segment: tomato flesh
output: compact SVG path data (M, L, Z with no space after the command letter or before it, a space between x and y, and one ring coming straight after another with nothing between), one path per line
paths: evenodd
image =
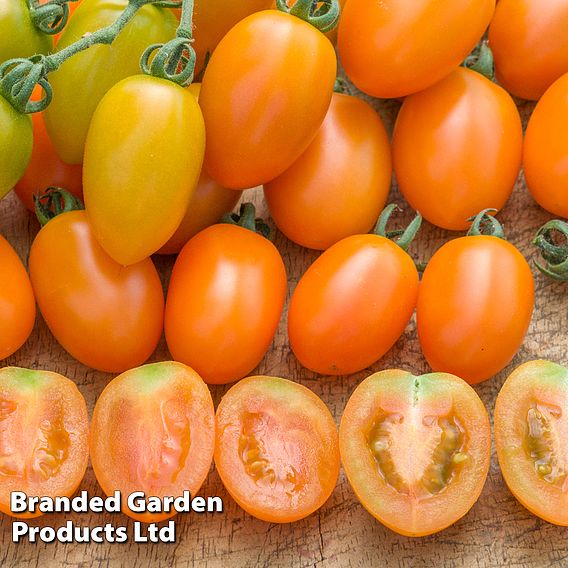
M280 523L292 522L306 517L321 507L332 493L338 477L340 464L337 431L332 415L320 398L307 388L291 381L275 377L257 376L244 379L231 388L223 398L217 410L216 418L217 430L215 450L215 463L225 487L238 504L250 514L264 521Z
M132 512L125 502L128 495L136 491L143 491L146 497L182 496L184 490L189 490L192 498L197 494L209 471L212 462L215 437L215 417L213 403L208 388L196 372L180 363L166 362L147 365L124 373L109 383L98 399L92 416L90 447L93 468L100 486L108 496L116 490L121 490L123 512L136 520L147 522L157 522L173 516L176 512Z
M8 367L0 370L0 511L13 516L34 517L42 513L15 514L10 511L10 494L14 491L25 491L27 495L41 497L71 496L81 483L88 463L88 416L85 399L72 381L56 373Z
M349 399L342 418L339 432L342 463L351 486L364 507L377 519L392 530L407 536L424 536L440 531L454 523L467 513L479 497L488 473L490 457L490 425L486 409L474 390L462 380L452 375L440 373L417 377L401 370L388 370L374 374L363 381Z
M496 449L502 474L510 490L520 503L534 514L551 523L568 527L568 482L566 465L568 425L566 414L568 410L568 369L545 360L527 362L516 369L506 380L496 400L494 420Z

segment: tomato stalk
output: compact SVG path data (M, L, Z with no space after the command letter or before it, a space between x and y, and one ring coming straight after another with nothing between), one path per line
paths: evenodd
M333 30L337 25L341 12L341 8L338 0L297 0L292 7L288 7L288 0L276 0L276 4L279 11L295 16L307 22L323 33L327 33Z
M50 187L41 196L33 195L36 216L41 226L45 226L49 221L61 214L72 211L83 210L84 206L83 202L76 196L61 188L54 187Z
M164 44L156 44L149 46L142 56L141 63L142 70L145 74L171 81L183 87L190 85L193 81L197 56L193 46L193 22L194 0L183 0L180 23L176 33L176 38ZM155 55L150 64L150 58L155 52Z
M47 79L48 74L57 70L67 60L79 53L86 50L95 45L105 44L110 45L143 6L150 4L167 7L180 7L180 0L129 0L128 4L122 13L111 25L84 36L79 40L58 52L46 56L42 55L36 55L28 59L24 58L19 58L8 60L0 65L0 94L20 113L32 113L44 111L50 103L52 98L52 89ZM34 89L37 84L43 89L43 97L37 101L30 101Z
M401 248L406 252L416 236L422 224L422 216L418 212L412 222L403 230L387 231L387 226L394 212L401 209L395 204L390 204L384 209L379 218L375 227L374 232L377 235L392 240Z
M568 281L568 223L558 220L551 220L541 227L537 233L533 243L540 251L545 263L535 262L538 269L544 274L558 281ZM558 236L564 241L559 243Z
M471 227L466 236L479 236L483 235L487 236L491 236L505 240L506 238L503 228L499 221L492 215L489 213L497 213L497 210L489 208L482 211L476 216L467 220L472 222Z
M252 203L248 202L241 205L239 214L235 213L229 213L225 215L222 220L222 223L239 226L257 233L263 236L269 240L272 240L273 232L271 228L266 224L264 220L260 218L256 218L256 211L255 207Z
M79 0L52 0L42 3L38 0L28 0L28 5L32 21L35 27L47 35L55 35L63 30L67 23L69 15L69 2L76 2Z

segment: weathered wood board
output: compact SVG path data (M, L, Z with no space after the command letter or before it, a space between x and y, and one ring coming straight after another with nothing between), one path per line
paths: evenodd
M242 511L226 493L216 472L212 471L200 493L224 497L225 514L191 515L177 518L178 543L158 545L138 544L12 544L11 539L11 519L4 516L0 522L0 566L131 566L276 567L430 566L434 567L501 566L518 567L564 565L568 564L568 531L539 520L518 504L505 485L493 450L489 477L479 501L465 518L442 533L422 539L405 538L390 531L373 519L357 501L342 472L333 495L320 511L305 520L289 525L274 525L258 521ZM420 351L414 320L410 323L401 339L384 359L367 371L348 377L332 378L318 377L301 368L289 350L284 315L272 347L257 372L295 379L313 389L327 403L338 422L349 395L360 381L373 371L396 367L420 373L429 371ZM568 286L548 281L534 269L536 284L536 304L534 318L524 345L512 363L503 372L476 388L492 415L497 392L508 373L517 365L530 359L545 358L564 364L568 364ZM86 398L90 412L100 392L112 377L89 369L76 362L59 346L39 316L36 327L28 343L16 354L1 364L51 370L64 374L75 381ZM511 200L500 216L509 238L528 257L535 257L530 242L537 228L551 217L531 201L521 176ZM0 202L0 231L17 249L22 258L26 260L31 242L38 229L37 223L12 195ZM289 274L290 292L317 253L304 250L277 233L276 244L284 258ZM39 526L61 526L70 518L80 525L126 524L126 517L107 515L49 515L30 523ZM426 224L412 253L425 260L451 235ZM94 495L102 495L90 466L80 488ZM390 127L396 111L397 104L376 102L377 107ZM155 259L166 286L174 259L164 257ZM151 360L170 359L163 340ZM216 404L227 388L215 386L212 390ZM257 190L248 194L257 204L262 204L262 194ZM525 122L532 105L522 104L521 109ZM394 186L391 200L403 203ZM402 221L410 221L411 213L406 206Z

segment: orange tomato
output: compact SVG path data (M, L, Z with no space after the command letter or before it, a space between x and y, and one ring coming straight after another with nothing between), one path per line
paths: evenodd
M324 252L309 268L299 282L291 299L288 312L288 330L291 348L302 365L315 372L326 375L347 375L364 369L378 360L391 348L403 332L410 319L416 304L419 280L417 270L411 257L390 239L376 235L357 235L343 239Z
M496 400L494 417L495 439L500 468L508 487L521 504L534 514L551 523L568 527L568 500L565 489L566 479L563 457L566 447L565 432L568 395L568 372L566 368L548 361L530 361L520 366L507 378Z
M555 82L542 97L536 106L527 126L524 144L523 164L526 181L530 192L539 205L551 213L563 217L568 217L568 193L566 189L568 182L568 133L563 126L568 119L568 72Z
M222 399L217 409L216 424L215 465L226 488L238 504L251 515L265 521L279 523L293 522L308 516L321 507L332 493L338 478L340 464L337 429L332 415L321 399L306 387L281 378L258 376L244 379L230 389Z
M71 18L75 11L78 7L80 4L81 0L77 0L75 1L70 1L67 5L69 9L69 14L68 18ZM59 32L59 33L53 36L54 46L55 47L61 36L63 32ZM44 3L47 3L48 0L44 0Z
M280 254L269 240L243 227L219 224L208 228L199 233L186 244L174 265L166 303L165 332L168 346L174 359L190 365L210 384L229 383L242 378L256 367L270 346L280 319L286 295L287 281L285 268Z
M49 221L41 230L32 244L29 261L31 281L40 310L49 328L59 343L74 357L85 365L106 372L120 372L141 364L153 353L163 330L164 298L160 279L152 261L148 259L130 267L123 267L108 256L97 242L85 211L71 211L60 215Z
M60 187L79 197L82 197L82 164L71 165L65 162L59 157L47 132L42 113L32 114L34 143L30 161L24 175L15 186L15 193L28 210L33 211L34 207L33 196L41 194L50 186Z
M409 96L404 102L397 119L393 137L393 162L397 180L402 193L413 208L421 213L430 222L445 229L464 230L469 226L468 219L486 208L501 209L509 198L519 173L522 156L522 126L518 111L513 101L505 91L478 73L465 68L459 68L437 84L417 94Z
M495 7L495 0L389 0L350 0L346 5L340 20L338 44L339 56L346 73L358 88L369 95L382 98L396 98L420 91L442 79L458 66L473 49L482 36L492 17Z
M24 491L28 496L49 497L71 497L80 485L88 464L88 430L89 426L86 402L74 382L56 373L10 367L0 369L0 438L1 442L0 485L0 510L9 515L24 518L40 516L41 512L11 513L10 499L12 491Z
M474 390L458 377L443 373L415 376L402 370L386 370L368 377L355 390L348 402L339 429L341 459L348 480L361 503L374 517L389 528L405 536L425 536L440 531L454 523L467 513L479 498L489 470L491 440L489 419L484 405Z
M454 373L472 384L486 380L504 368L513 358L523 341L531 319L534 301L534 283L530 267L525 259L516 248L505 240L494 236L480 235L460 238L448 242L435 253L424 272L420 287L417 308L417 328L423 352L433 370Z
M207 140L205 166L211 177L225 187L233 189L244 189L265 183L281 174L299 157L315 136L325 117L331 99L337 68L335 52L329 40L310 24L296 17L272 10L268 10L251 15L237 24L222 40L212 56L204 77L200 99L206 126Z
M555 80L568 71L568 38L565 33L568 23L568 4L563 0L503 0L498 5L489 29L489 42L494 56L496 75L500 83L513 95L530 100L538 100Z
M290 239L305 247L323 250L345 237L369 232L384 207L390 186L392 171L390 146L387 134L381 119L369 105L358 98L341 94L334 94L326 117L315 139L295 163L280 176L265 185L265 194L271 215L279 229Z
M134 519L145 522L157 522L175 516L175 511L137 512L130 509L126 502L127 496L136 491L144 492L146 499L150 497L182 497L184 489L190 491L191 499L197 494L211 467L215 440L215 414L210 392L198 374L184 365L172 361L148 365L128 371L117 377L108 384L96 402L91 425L90 452L94 472L103 491L109 496L119 489L122 497L122 511Z
M0 360L5 359L14 353L26 342L34 327L36 311L34 296L27 272L18 255L5 238L0 235L0 265L2 269L2 278L0 282Z

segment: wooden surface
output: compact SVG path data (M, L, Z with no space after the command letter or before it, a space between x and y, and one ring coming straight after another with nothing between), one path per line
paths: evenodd
M242 511L226 493L214 469L201 491L201 495L219 495L224 498L226 510L223 515L187 515L177 518L178 542L170 545L122 544L37 544L16 545L11 543L11 518L1 518L0 566L179 566L194 565L207 567L302 566L431 566L436 567L465 566L562 566L568 563L568 533L533 516L514 499L504 484L493 448L490 473L480 500L465 518L441 533L422 539L405 538L389 531L368 514L357 501L342 472L332 496L319 512L304 520L291 525L274 525L258 521ZM417 373L428 372L428 367L421 354L413 319L392 351L369 370L353 376L337 378L318 377L301 368L289 350L284 315L272 347L257 372L295 379L311 388L328 404L338 422L350 393L361 380L373 371L398 367ZM496 395L507 374L520 363L537 358L545 358L564 364L568 363L568 329L567 300L568 286L547 281L535 269L536 303L533 321L523 347L512 363L501 373L476 388L492 416ZM76 381L91 411L98 395L112 377L81 366L58 345L39 316L29 342L16 354L1 364L56 371ZM528 257L535 257L530 244L536 229L551 216L536 207L520 178L513 197L500 216L510 240ZM16 247L22 258L26 259L31 242L38 229L37 224L12 195L0 202L0 232ZM278 234L275 243L283 255L289 274L290 292L317 253L305 251ZM451 235L426 224L412 254L425 260ZM79 525L92 526L107 523L126 524L126 517L75 515L71 517ZM49 515L30 523L40 526L62 526L68 518L64 515ZM90 466L81 487L93 495L101 494ZM390 129L397 104L376 103ZM173 262L172 258L158 258L156 262L166 284ZM165 360L170 357L163 341L151 360ZM212 388L215 403L219 401L226 388ZM532 107L525 104L520 107L525 118ZM394 186L391 200L402 202ZM262 202L258 189L253 195L257 204ZM409 220L411 215L407 206L403 220Z

